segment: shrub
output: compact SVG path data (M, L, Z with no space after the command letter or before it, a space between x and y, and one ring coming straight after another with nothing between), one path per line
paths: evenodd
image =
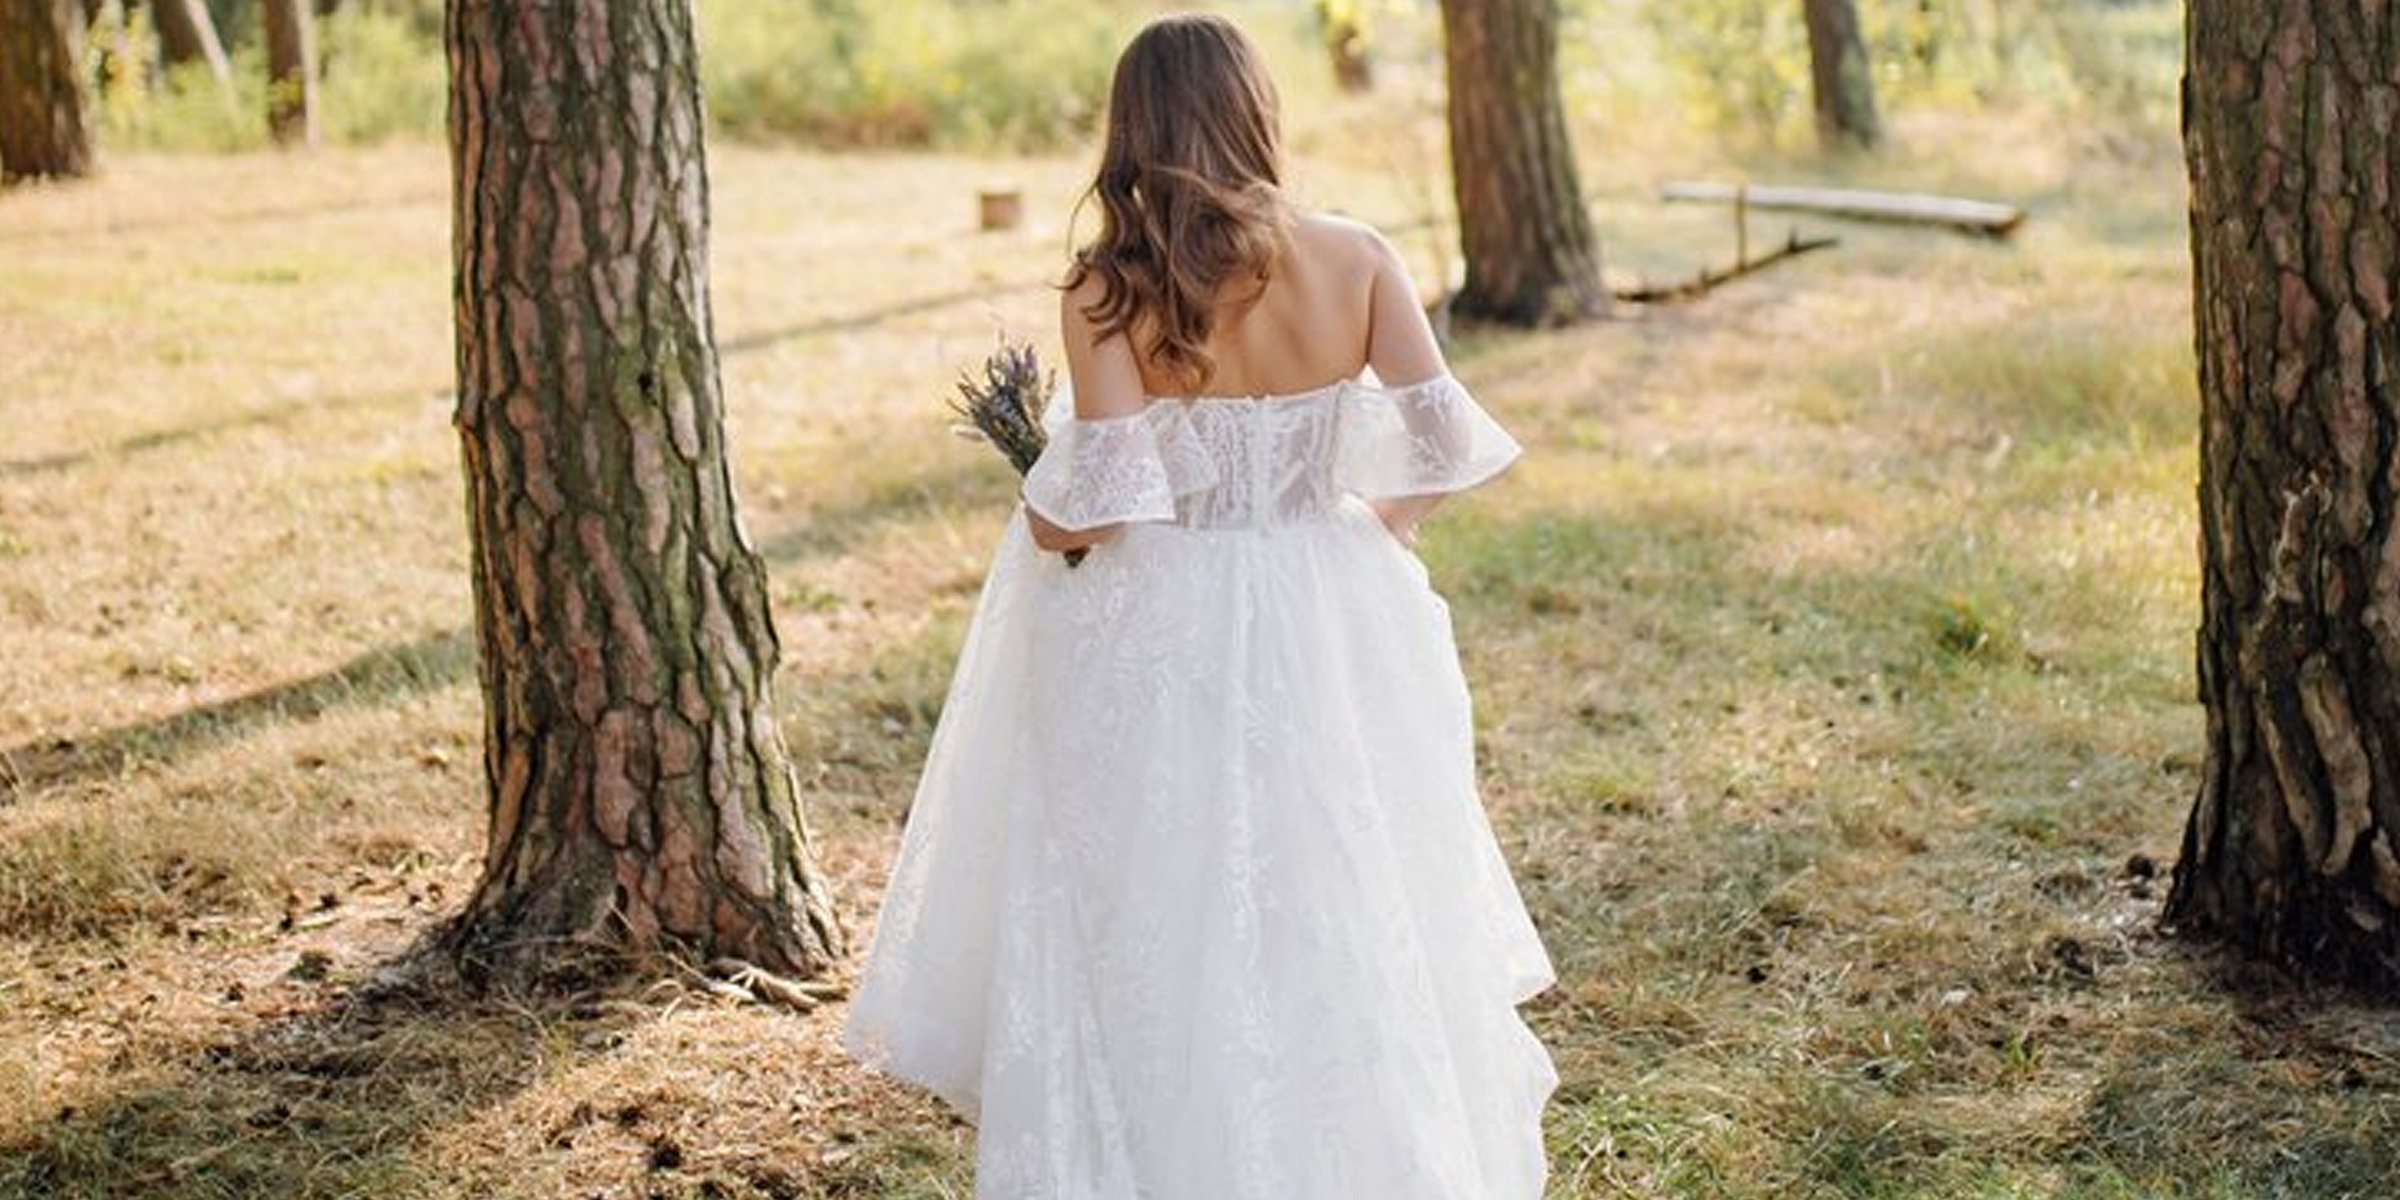
M1996 103L2029 102L2099 121L2171 128L2180 50L2176 35L2182 6L2162 0L1858 0L1882 101L1891 109L1976 107ZM1603 45L1601 65L1605 72L1641 71L1653 60L1671 68L1687 123L1694 129L1771 143L1804 137L1812 119L1808 50L1800 0L1576 0L1570 8L1588 43Z
M1096 127L1115 54L1139 8L1085 0L729 0L699 6L701 61L713 125L729 135L822 145L1019 149L1051 148L1086 136ZM264 50L253 40L232 46L234 81L229 91L199 67L162 73L146 8L126 18L104 16L87 39L91 76L100 83L100 133L108 146L195 152L243 151L266 146ZM340 11L320 22L322 134L329 143L350 144L406 136L439 138L444 128L447 86L438 7Z
M732 134L838 146L924 146L1027 149L1058 145L1085 136L1095 127L1116 51L1128 21L1124 6L1068 0L752 0L702 7L703 67L714 123Z

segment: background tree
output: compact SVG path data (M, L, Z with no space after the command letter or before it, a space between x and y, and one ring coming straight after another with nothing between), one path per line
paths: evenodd
M452 0L444 28L450 58L458 408L468 494L490 811L486 866L450 941L474 973L538 974L545 944L564 939L685 948L795 975L818 971L839 952L842 935L812 860L795 781L769 700L778 651L762 564L737 519L708 299L703 118L689 0L630 0L608 7L527 0Z
M1320 37L1326 49L1337 85L1343 92L1360 93L1372 91L1374 79L1369 33L1367 0L1316 0L1314 7Z
M81 73L80 38L83 17L78 0L0 0L0 180L82 176L91 169L93 158Z
M1449 95L1448 118L1453 174L1466 269L1465 285L1451 303L1454 314L1524 325L1550 325L1597 317L1607 311L1610 296L1602 285L1598 242L1583 197L1562 107L1557 68L1557 0L1444 0L1442 7Z
M229 61L209 10L203 0L147 0L160 43L161 62L170 69L196 63L204 63L221 88L231 89L232 75Z
M2392 136L2390 97L2400 93L2400 11L2343 0L2194 0L2187 14L2186 122L2202 411L2200 513L2205 574L2197 672L2206 712L2207 758L2166 912L2179 926L2315 972L2389 984L2400 982L2400 595L2400 389L2393 289L2400 284L2400 162Z
M312 146L316 139L317 80L313 66L315 59L311 0L263 0L262 13L269 71L268 116L270 129L277 143L289 146Z
M1874 148L1883 135L1876 102L1872 63L1854 0L1803 0L1810 50L1815 123L1820 144L1829 150Z

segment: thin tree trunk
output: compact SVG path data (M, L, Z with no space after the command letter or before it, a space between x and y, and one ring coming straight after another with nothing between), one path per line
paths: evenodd
M546 944L562 941L679 948L790 974L816 973L838 955L844 938L811 855L795 781L770 700L779 643L770 621L764 568L737 517L708 299L704 125L689 0L453 0L448 9L459 428L468 496L491 821L483 876L450 941L470 969L516 979L540 974Z
M1337 85L1343 92L1357 94L1372 91L1374 84L1373 62L1369 47L1368 18L1362 0L1317 0L1316 12L1320 36L1325 46Z
M113 94L115 90L130 85L139 88L143 81L128 78L142 58L135 53L127 27L129 10L124 0L93 0L85 5L86 37L105 30L106 41L97 56L97 84L93 91L100 96Z
M2400 92L2400 9L2345 0L2197 0L2189 6L2184 128L2190 169L2198 351L2202 402L2200 512L2204 574L2197 674L2207 717L2205 765L2166 910L2173 924L2311 973L2390 987L2400 983L2400 387L2400 332L2392 311L2400 274L2400 156L2394 138L2392 97Z
M1869 149L1881 143L1882 133L1876 102L1871 60L1854 0L1803 0L1811 52L1815 123L1820 144L1828 150Z
M286 146L312 146L316 141L317 84L313 64L315 58L313 18L309 0L264 0L262 11L269 69L268 122L276 142Z
M162 63L170 68L203 62L221 87L231 89L232 77L230 64L204 0L148 0L160 42Z
M32 178L65 178L86 175L93 166L93 154L81 76L80 38L81 18L77 0L0 0L0 183Z
M1557 72L1557 0L1447 0L1442 4L1449 85L1448 119L1455 191L1466 267L1465 285L1452 302L1453 314L1521 325L1554 325L1598 317L1608 310L1609 296L1601 282L1599 245L1582 194L1563 111Z

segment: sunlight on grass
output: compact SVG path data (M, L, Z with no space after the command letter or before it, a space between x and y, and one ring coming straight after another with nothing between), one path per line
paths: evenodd
M2036 213L2017 243L1844 227L1843 246L1681 307L1542 336L1460 331L1454 364L1530 451L1508 478L1441 513L1422 546L1472 679L1485 797L1561 977L1528 1011L1565 1077L1548 1117L1554 1197L2370 1197L2400 1190L2400 1035L2374 1014L2299 1012L2256 1000L2159 937L2153 923L2199 763L2192 688L2194 403L2179 171L2171 131L2150 117L2022 104L1895 111L1895 153L1824 164L1773 138L1726 152L1678 121L1624 122L1640 74L1577 81L1613 272L1666 277L1731 253L1725 214L1656 206L1649 189L1667 173L1844 180L2012 197ZM440 148L410 142L304 158L114 156L102 181L0 199L0 391L0 611L11 637L0 702L0 1197L655 1195L943 1200L967 1195L971 1135L926 1098L857 1070L830 1042L839 1006L800 1019L672 987L553 1012L344 1007L381 965L464 897L482 847L480 729L449 384L447 194ZM744 519L767 564L785 659L776 697L844 918L863 940L1013 482L948 430L938 401L1004 329L1054 352L1055 278L1086 156L844 155L721 145L713 158L715 312ZM1448 270L1446 205L1427 29L1394 29L1384 94L1349 100L1312 78L1291 87L1300 188L1314 202L1385 223L1424 279ZM975 190L1023 188L1029 228L976 233ZM1297 12L1268 39L1280 71L1318 69ZM2155 38L2154 13L2109 18L2128 45Z

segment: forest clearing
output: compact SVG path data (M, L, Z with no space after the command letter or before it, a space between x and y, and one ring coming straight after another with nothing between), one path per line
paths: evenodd
M1429 523L1420 551L1449 607L1473 687L1483 797L1561 979L1526 1010L1563 1077L1546 1119L1553 1197L2378 1197L2400 1194L2400 1015L2165 936L2158 920L2202 768L2192 290L2185 168L2171 129L2092 125L2034 108L1892 114L1885 158L1833 162L1640 130L1594 136L1585 163L1612 285L1682 277L1734 254L1726 211L1659 203L1666 179L1793 180L2005 199L2031 215L2011 241L1754 212L1752 244L1837 233L1841 243L1678 304L1621 305L1610 320L1552 331L1457 328L1451 360L1529 450L1507 479ZM689 964L559 997L434 997L392 984L386 969L474 890L487 817L452 355L449 175L440 146L408 138L293 154L118 151L96 179L0 197L0 1198L697 1197L922 1200L968 1196L973 1132L928 1098L859 1068L834 1043L840 1000L804 1012L747 1001ZM1089 156L1064 149L832 151L733 140L711 145L710 287L732 466L782 642L776 711L798 768L814 849L851 938L862 945L1014 480L941 407L956 377L1009 334L1056 358L1058 278ZM1429 293L1455 272L1437 113L1309 92L1289 116L1300 197L1388 229ZM978 191L1022 190L1023 227L978 231Z

